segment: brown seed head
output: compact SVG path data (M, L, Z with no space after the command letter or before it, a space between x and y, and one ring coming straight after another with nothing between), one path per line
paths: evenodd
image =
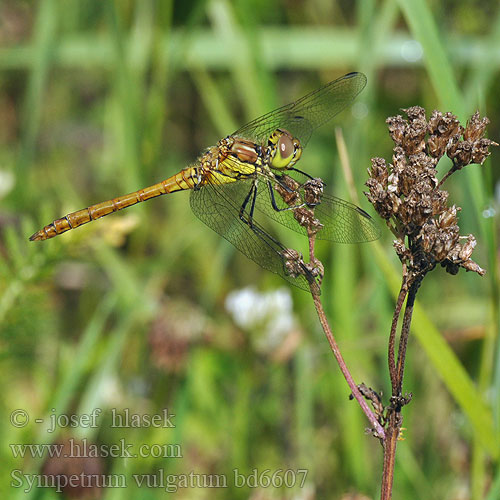
M387 118L389 132L395 144L392 161L388 166L382 158L374 158L366 184L369 190L366 196L397 238L394 243L394 247L401 261L405 263L411 279L415 279L433 269L438 262L454 275L460 267L483 274L483 270L470 259L476 241L473 236L460 237L457 214L460 208L455 206L447 207L448 192L440 189L442 182L437 178L436 164L445 153L453 161L453 165L445 177L471 163L482 164L489 154L489 147L497 144L483 137L488 120L475 113L464 129L453 114L434 111L427 123L424 109L418 106L405 109L408 119L398 116Z
M445 154L450 142L454 136L458 137L463 133L463 129L460 124L456 116L448 112L445 114L435 110L432 114L429 120L428 127L429 134L428 145L429 154L433 157L439 159Z
M321 198L323 194L324 185L322 180L318 178L314 178L316 179L311 179L307 181L304 185L304 201L309 205L313 206L317 205L321 202Z

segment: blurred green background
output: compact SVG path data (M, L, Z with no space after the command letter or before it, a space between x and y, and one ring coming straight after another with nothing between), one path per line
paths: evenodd
M362 193L371 156L391 158L392 146L384 120L412 104L455 113L464 122L477 109L490 118L489 136L498 142L500 123L500 10L496 0L435 1L225 0L202 1L2 0L0 7L0 223L1 471L1 498L56 498L52 489L23 486L11 476L13 469L26 474L72 470L66 461L16 457L11 444L39 444L76 438L107 446L122 440L135 446L171 444L183 457L90 458L84 470L126 476L129 487L102 490L100 499L152 499L169 497L164 487L136 487L132 474L218 474L227 477L227 488L180 488L175 499L377 499L382 465L381 444L363 432L368 423L353 401L320 329L310 297L247 259L192 215L187 192L155 199L43 243L28 243L29 234L64 214L162 180L193 162L201 151L254 117L297 98L346 72L365 72L369 84L353 106L335 119L344 137L360 205L373 214ZM472 166L450 178L451 201L461 207L461 233L474 233L479 243L472 258L489 271L484 278L462 272L452 277L439 268L428 276L420 290L408 355L405 388L415 396L404 412L405 440L398 445L394 499L500 499L500 352L498 344L498 265L499 151L494 151L483 167ZM320 243L317 252L326 268L322 299L354 379L388 395L387 340L401 270L383 223L381 241L354 247ZM298 167L324 179L333 194L351 200L340 162L333 123L316 131ZM236 487L233 469L242 474L289 471L289 482L300 483L299 469L308 469L304 488ZM175 428L111 428L111 410L142 414L174 413ZM103 409L96 428L80 426L50 433L35 418L49 419L52 414L88 414L95 408ZM279 226L275 232L287 246L305 250L305 238ZM10 420L15 409L25 409L31 421L17 428ZM65 490L65 498L98 494L90 488Z

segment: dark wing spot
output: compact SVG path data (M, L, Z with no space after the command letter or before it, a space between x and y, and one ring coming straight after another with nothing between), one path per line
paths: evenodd
M355 207L360 214L364 217L370 220L372 220L372 217L366 212L362 209L358 207Z

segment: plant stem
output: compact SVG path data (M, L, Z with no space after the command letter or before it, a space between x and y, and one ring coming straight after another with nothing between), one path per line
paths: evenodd
M383 475L381 489L381 500L390 500L392 497L392 491L394 475L395 458L397 442L400 430L401 418L397 418L397 414L396 411L390 411L386 432L386 436L383 442L384 453L383 466Z
M342 373L348 384L353 396L358 402L373 428L375 430L376 436L382 440L386 440L386 434L374 413L370 408L360 392L349 371L341 354L325 315L319 295L313 292L313 288L311 286L311 292L316 309L321 325Z
M396 304L391 326L388 348L388 360L391 383L393 395L397 387L397 376L395 358L395 342L397 326L403 304L408 292L407 282L405 277L403 277L403 281L401 287Z
M454 164L450 169L443 177L439 182L438 187L440 187L452 173L453 173L458 170Z
M422 279L420 278L412 283L408 292L408 297L405 309L401 331L398 353L398 358L396 374L396 391L393 390L393 396L401 396L403 382L407 343L410 331L410 328L416 295Z
M390 500L392 496L396 448L401 426L403 421L401 413L402 406L408 402L402 395L402 389L407 345L416 295L422 280L423 276L412 282L408 290L408 278L404 274L403 281L393 317L389 345L389 366L391 375L392 391L391 404L387 409L387 416L386 437L383 442L384 451L383 472L381 491L381 500ZM407 299L402 324L398 352L397 366L394 366L394 347L396 328L404 300L407 295Z

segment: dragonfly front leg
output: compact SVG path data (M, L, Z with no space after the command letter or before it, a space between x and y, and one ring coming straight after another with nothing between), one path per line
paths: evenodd
M291 167L287 169L293 171L294 171L299 173L303 175L309 179L310 180L314 179L313 178L312 176L305 172L295 167Z
M268 180L268 187L272 206L275 211L280 212L287 210L296 210L304 207L313 208L321 203L321 196L322 198L324 184L322 180L317 178L312 178L300 185L295 179L285 175L276 177L277 184L274 188L270 180ZM278 207L275 197L275 189L279 194L287 206L283 208Z
M280 193L283 199L288 206L282 208L278 207L275 196L275 190L272 185L271 181L267 181L270 196L271 204L273 208L276 212L280 212L289 210L293 210L305 206L305 203L300 203L301 197L298 191L294 190L285 184L281 183L278 178L279 186L283 189L284 193Z

